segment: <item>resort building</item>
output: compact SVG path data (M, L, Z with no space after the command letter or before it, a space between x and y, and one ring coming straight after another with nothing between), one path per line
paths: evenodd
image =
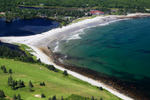
M100 11L91 11L90 14L95 15L104 15L104 12Z

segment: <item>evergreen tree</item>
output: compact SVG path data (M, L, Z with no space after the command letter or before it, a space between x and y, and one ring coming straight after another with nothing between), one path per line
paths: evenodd
M41 97L44 98L45 98L45 96L42 92Z
M52 98L52 100L56 100L56 96L55 94Z
M14 95L13 100L17 100L17 98L15 94Z
M10 78L8 76L8 80L7 83L10 87Z
M9 73L12 74L12 70L10 69L9 68Z
M51 97L47 100L52 100Z
M15 81L15 86L19 85L18 84L18 81Z
M20 89L22 87L21 82L21 80L19 80L18 85Z
M18 94L17 99L20 100L21 100L21 98L20 94Z
M94 100L94 96L92 96L91 100Z
M7 71L5 67L3 69L4 74L5 73L7 73Z
M31 81L29 81L29 85L30 87L34 87Z
M21 82L21 87L25 87L24 81Z
M30 85L29 90L31 93L32 91L32 87Z
M99 100L104 100L102 98Z
M3 70L3 68L5 67L1 66L1 70Z
M43 86L42 82L41 84L40 82L40 86Z
M43 86L45 86L45 82L43 82Z
M12 85L13 80L12 76L10 76L10 82Z
M62 95L61 100L63 100L63 96Z
M50 65L50 70L55 70L55 67L52 65Z
M11 86L14 91L15 89L16 84L15 80L13 81Z
M6 97L3 91L4 90L0 90L0 98L5 98Z
M6 97L3 91L2 89L2 96L5 97Z
M66 70L64 70L63 75L66 75L67 77L68 74Z
M103 90L103 88L101 87L98 89Z

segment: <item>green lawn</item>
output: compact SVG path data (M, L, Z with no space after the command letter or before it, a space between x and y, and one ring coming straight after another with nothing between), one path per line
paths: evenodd
M103 98L103 100L120 100L119 98L110 93L105 90L101 91L102 90L97 89L97 87L93 86L74 77L70 75L68 76L64 76L62 71L56 72L49 70L46 68L42 66L35 64L31 64L18 61L11 60L5 59L1 59L0 57L0 66L5 65L7 70L7 71L11 68L13 73L11 74L7 73L3 73L3 70L0 69L0 89L4 91L5 95L10 99L13 98L14 94L18 95L19 94L20 94L22 99L25 100L48 100L49 97L53 97L55 94L58 100L59 99L63 96L65 98L76 98L73 96L78 95L79 98L80 96L90 98L93 96L97 99L100 100L100 98ZM25 82L26 87L17 89L18 90L12 90L11 87L7 85L8 76L12 75L13 79L19 81L20 79ZM29 86L28 86L30 79L34 87L32 88L36 91L33 92L29 92ZM47 98L43 98L35 97L35 95L40 94L41 94L44 93L46 97ZM46 85L47 86L40 86L39 83L44 81ZM39 68L41 67L42 69ZM70 95L73 94L75 95Z

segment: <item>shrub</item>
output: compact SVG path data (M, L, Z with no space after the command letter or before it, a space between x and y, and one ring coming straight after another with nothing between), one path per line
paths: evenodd
M0 90L0 98L5 98L6 97L3 91L4 90Z
M41 97L41 98L45 98L46 97L42 92Z
M10 69L9 68L9 73L12 74L12 70Z
M68 76L68 74L66 70L64 70L63 75Z

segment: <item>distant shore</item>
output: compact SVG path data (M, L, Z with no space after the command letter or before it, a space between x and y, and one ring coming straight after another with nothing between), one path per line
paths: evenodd
M65 70L66 69L61 66L56 65L49 56L53 57L51 56L53 55L48 55L50 54L50 50L48 50L47 45L50 43L54 43L59 39L60 39L65 36L66 36L72 32L78 31L86 28L93 27L100 25L106 25L110 23L111 22L117 21L128 18L136 18L149 17L150 15L150 14L146 14L138 13L136 14L132 14L125 16L112 15L106 16L99 16L92 19L88 19L81 21L80 22L71 24L72 25L65 26L61 28L53 29L47 32L42 33L37 35L30 36L18 37L0 37L0 39L2 42L11 43L18 43L25 44L31 47L36 53L33 54L37 56L37 57L41 59L41 61L48 64L52 64L56 67L61 70ZM102 80L99 80L103 82L102 83L94 80L90 78L86 77L87 76L87 75L86 74L80 75L83 74L78 71L81 70L85 70L87 69L79 69L72 71L71 67L66 68L69 69L68 72L70 74L84 81L88 82L93 85L98 86L102 86L103 88L108 90L108 91L122 99L127 100L132 100L133 98L128 97L123 94L118 92L112 88L110 86L114 83L109 84L109 86L104 84L103 83L104 80L107 80L111 78L106 79ZM94 71L95 75L97 74ZM84 76L82 75L86 75L86 76ZM86 73L89 74L91 73ZM59 65L61 65L60 63ZM88 69L86 70L88 71ZM77 73L81 73L79 74ZM56 58L57 60L57 57Z

